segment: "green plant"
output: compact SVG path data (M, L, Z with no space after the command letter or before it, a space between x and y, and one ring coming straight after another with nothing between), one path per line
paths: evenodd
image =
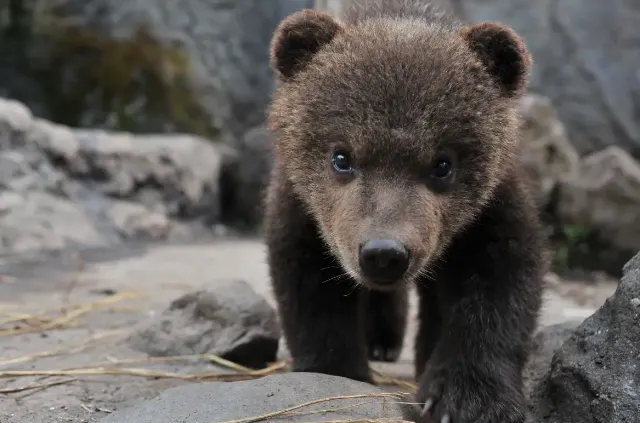
M3 38L11 41L13 60L18 63L22 73L27 74L41 94L48 117L57 122L71 126L97 127L134 132L185 132L216 140L220 134L198 98L198 90L194 88L189 58L181 48L159 42L148 27L141 25L128 37L118 38L90 26L73 24L65 18L65 13L57 8L48 0L11 0L8 9L3 12L10 17L2 28Z

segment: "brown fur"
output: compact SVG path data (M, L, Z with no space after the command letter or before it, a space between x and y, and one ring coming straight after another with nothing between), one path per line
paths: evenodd
M436 398L433 416L455 415L454 423L485 415L507 422L520 422L523 411L519 372L540 305L540 281L544 268L540 230L534 210L520 180L516 159L519 124L514 101L524 92L531 59L522 40L510 29L494 22L465 27L421 1L374 1L350 11L342 22L322 12L307 10L285 18L272 39L272 65L279 82L268 117L270 131L274 134L275 163L267 200L266 228L271 273L295 370L324 372L370 381L364 344L368 344L370 358L397 359L404 334L407 283L417 283L421 297L421 331L416 341L416 376L423 376L419 399ZM369 294L363 310L359 285L379 290L383 288L363 276L358 263L359 245L373 238L389 238L405 244L411 252L409 270L391 293ZM454 176L446 183L429 176L433 165L442 154L451 156L456 169ZM355 169L351 175L335 175L330 160L337 148L349 152ZM447 331L456 330L455 338L440 337L443 316L449 316ZM497 380L489 387L474 379L484 372L487 381ZM502 394L504 398L488 398L480 389ZM499 366L483 362L490 358L507 363ZM471 409L480 404L487 410Z

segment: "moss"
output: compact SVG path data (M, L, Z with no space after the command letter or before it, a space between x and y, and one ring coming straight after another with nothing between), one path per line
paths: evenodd
M38 6L27 10L19 6L20 0L12 0L20 14L20 25L13 25L14 31L16 27L30 29L28 36L22 31L21 38L23 45L39 53L28 55L25 65L43 94L43 100L52 120L70 126L95 127L134 132L187 132L211 139L218 139L218 130L212 126L212 119L199 103L192 86L189 57L179 48L163 45L154 38L148 28L142 25L127 39L118 39L104 35L93 29L68 25L55 11L42 5L47 1L38 1Z
M624 265L634 254L634 252L617 249L602 239L597 232L585 226L568 224L559 224L551 238L554 251L554 261L553 266L555 271L561 274L574 270L591 271L603 271L615 277L622 277L621 270Z

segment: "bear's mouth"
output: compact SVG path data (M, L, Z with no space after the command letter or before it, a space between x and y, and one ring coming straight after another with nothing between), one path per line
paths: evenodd
M331 245L337 259L345 273L359 285L377 291L392 291L405 288L409 285L416 282L417 278L424 273L424 268L429 261L430 254L425 255L426 251L411 248L400 242L389 239L375 239L363 242L356 248L349 248L338 240L333 238Z
M359 267L351 266L347 265L344 260L340 260L345 271L357 284L372 290L387 292L405 288L409 285L415 282L420 273L418 269L414 269L414 265L410 265L409 269L401 276L394 278L378 278L365 276Z

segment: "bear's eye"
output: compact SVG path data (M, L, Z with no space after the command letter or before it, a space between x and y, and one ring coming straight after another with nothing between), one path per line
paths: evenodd
M453 171L453 163L451 159L447 157L438 157L434 162L431 172L432 177L439 179L447 179L452 175Z
M347 152L342 150L338 150L333 153L332 159L332 163L334 170L338 173L348 173L352 172L352 165L350 156Z

